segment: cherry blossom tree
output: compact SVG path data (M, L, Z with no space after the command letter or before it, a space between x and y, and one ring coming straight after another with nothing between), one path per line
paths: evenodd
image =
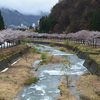
M11 44L12 46L17 43L14 43L22 39L24 39L28 36L23 32L18 30L7 29L5 30L0 31L0 40L1 48L3 43L4 45L4 49L5 47L5 42L7 42L7 46L8 48Z

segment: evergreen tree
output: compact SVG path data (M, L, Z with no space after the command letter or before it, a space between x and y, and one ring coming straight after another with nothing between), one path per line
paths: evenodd
M56 23L57 23L55 18L49 17L42 17L40 20L39 27L40 25L39 32L43 33L50 32L52 31Z
M0 13L0 30L4 29L4 23L2 15L1 14L1 10Z
M95 13L94 14L91 20L89 29L92 30L96 31L100 31L100 8L99 11Z

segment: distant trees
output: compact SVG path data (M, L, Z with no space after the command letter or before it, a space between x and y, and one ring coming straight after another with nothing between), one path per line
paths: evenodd
M32 38L48 39L53 39L54 40L58 39L61 40L66 40L66 39L77 42L78 43L91 45L92 43L93 47L96 47L97 42L100 41L100 32L96 31L81 30L81 31L76 32L76 33L62 34L55 33L51 34L45 33L44 34L38 33L29 33L28 32L27 37Z
M90 24L89 29L92 30L96 31L100 31L100 8L99 11L93 14Z
M56 23L56 19L52 17L45 17L45 16L41 18L40 21L39 25L40 29L39 27L39 32L44 33L51 32L54 27Z
M4 23L2 15L1 14L1 10L0 13L0 30L4 29Z
M12 46L17 43L19 43L20 40L27 38L46 39L50 39L57 40L55 39L60 40L66 40L66 39L79 43L84 44L88 43L86 44L91 45L92 43L93 47L96 47L96 45L99 40L100 43L100 32L98 31L94 31L82 30L74 33L64 34L52 33L54 34L46 33L41 33L43 34L34 32L30 33L27 33L27 34L23 32L18 30L7 29L5 30L0 31L0 44L2 49L2 43L4 48L5 48L4 42L5 43L6 41L7 45L6 43L7 46L5 47L9 47L10 46L9 43L13 44L12 45Z

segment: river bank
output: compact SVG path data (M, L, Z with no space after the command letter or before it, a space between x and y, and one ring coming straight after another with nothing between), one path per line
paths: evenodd
M97 74L95 73L100 72L99 70L100 60L100 54L98 54L100 49L99 48L95 48L89 47L85 45L80 45L72 43L70 44L71 43L66 43L64 44L64 42L60 42L58 43L63 44L63 48L65 44L66 45L71 45L69 46L68 47L67 53L68 52L74 53L75 51L76 55L78 55L80 58L85 59L86 59L84 65L92 72L90 73ZM80 93L80 98L85 99L94 100L96 100L94 99L99 100L98 98L100 98L98 94L95 93L99 90L94 88L96 87L95 86L99 87L99 85L100 81L97 82L98 84L94 83L96 82L95 80L96 79L95 75L85 75L83 79L83 76L79 78L79 79L78 83L76 81L76 84L81 84L79 85L81 86L77 85L78 92L79 91L83 91L78 93ZM58 44L56 45L57 42L54 41L54 42L46 40L46 44L50 45L54 47L57 49L58 48L54 46L57 46ZM89 90L91 90L88 95L88 93L87 93L88 85L86 85L92 83L91 82L95 84L90 86L94 86ZM42 43L45 44L45 40L39 40L39 44L40 43L44 42ZM85 85L81 85L82 80L81 82L82 79L84 84ZM61 47L58 46L59 51ZM87 78L88 76L88 80L86 80ZM92 78L93 80L91 80L91 76ZM87 94L83 94L86 92ZM65 49L66 51L66 48L64 48ZM96 65L96 70L95 68ZM99 78L98 75L97 77ZM35 43L37 43L36 41ZM89 81L90 83L88 83ZM85 86L85 90L84 88ZM99 73L98 74L99 76Z
M37 41L33 40L29 40L29 43L31 41L33 43L39 44L43 44L53 46L64 47L69 50L71 50L76 53L77 56L81 59L85 59L85 61L84 66L87 67L88 70L93 74L100 75L100 48L99 47L97 48L93 48L92 46L84 45L86 44L75 43L67 41L59 41L45 40L35 40ZM96 67L95 73L94 70L94 64Z
M83 75L79 77L78 82L77 80L75 84L77 88L78 93L79 91L80 97L81 99L84 100L99 100L100 98L100 93L97 94L96 92L100 91L100 77L96 75L91 75L88 73L84 74ZM70 94L68 89L67 88L66 84L65 79L62 79L61 84L60 83L59 87L61 91L61 98L58 100L75 100L77 99ZM65 50L67 49L63 47L57 47L57 46L53 48L60 50L62 49L60 48L63 48L66 52L73 53L75 54L76 53L71 50ZM94 55L95 59L100 56L98 55ZM98 58L96 62L100 62L98 59L100 58ZM97 64L93 65L96 66L96 65ZM92 56L93 58L93 55L91 55ZM95 72L95 67L94 70ZM66 90L65 88L66 86Z
M33 62L41 59L41 54L39 53L40 54L33 53L33 49L32 52L24 55L21 60L17 62L17 63L10 67L9 66L9 70L8 70L4 73L0 74L0 96L1 98L5 98L5 100L11 100L16 97L16 96L24 87L23 82L24 84L24 80L32 76L34 76L34 72L33 74L30 70L34 69L34 67L32 65ZM98 86L100 86L100 78L96 76L96 77L92 75L82 75L84 76L80 77L78 82L76 82L77 89L81 95L80 97L83 98L89 98L89 100L99 100L99 95L94 92L100 91L99 90L99 88L98 89L96 88L95 90L95 86L100 87ZM70 94L67 87L66 89L66 82L63 81L65 80L61 81L60 90L61 88L61 95L63 96L64 94L64 98L62 97L60 97L59 100L64 100L65 97L65 100L70 100L71 97L73 99L71 100L76 100L76 98ZM66 61L62 58L50 55L49 54L47 58L51 58L49 60L52 58L54 58L50 62L54 63L58 63L60 62L64 63ZM92 86L91 87L91 91L89 91L89 95L85 94L85 92L88 93L86 92L89 86L88 85ZM57 50L57 48L61 51L65 50L58 47L56 47ZM50 52L50 50L45 50L45 52ZM91 82L94 82L94 84L91 84ZM69 50L66 52L70 52ZM59 55L59 51L58 54L56 55ZM61 57L63 54L62 52ZM83 83L81 86L82 81ZM88 76L88 81L87 79ZM33 45L32 43L31 45ZM43 48L45 48L44 46ZM66 94L68 95L65 95Z
M69 60L71 65L71 69L68 68L68 64L67 66L64 62L64 64L61 64L61 60L59 59L60 60L57 64L53 64L47 65L47 64L43 67L38 69L39 75L40 80L35 84L33 84L26 88L20 93L19 98L22 100L28 100L26 99L34 100L32 99L37 100L42 100L40 99L47 100L57 100L60 96L60 92L58 88L58 87L60 83L61 79L65 74L73 76L76 75L80 75L84 73L85 72L87 72L87 70L83 65L84 60L78 58L76 55L69 53L54 49L53 47L42 45L36 45L36 48L39 48L37 49L42 51L40 52L48 52L46 53L51 54L57 57L61 57L62 58L67 59ZM35 66L37 62L38 63L37 61L35 64ZM75 77L74 77L75 79L77 78ZM65 88L66 90L66 87Z
M79 93L80 99L85 100L99 100L100 98L100 92L99 94L100 88L100 77L96 75L91 75L88 73L87 73L83 74L83 75L79 77L78 81L76 81L75 85L77 89L77 90ZM67 86L65 78L63 78L59 86L59 88L61 91L61 98L60 96L59 100L77 100L69 91L70 86L68 89ZM61 48L64 48L62 49L66 52L72 53L77 55L76 53L71 50L69 50L64 47L62 47L54 46L55 49L62 50ZM94 55L95 60L97 58L97 61L95 62L100 62L97 57L98 57L100 56L98 55ZM94 65L93 66L93 67L97 65L96 64ZM92 55L91 55L92 57L94 56ZM70 81L69 85L71 83ZM95 67L94 70L95 72Z
M15 46L9 48L1 49L0 50L0 71L6 68L9 68L9 65L14 62L14 61L20 57L24 54L28 52L30 48L26 45L23 43L24 44L19 44Z
M21 60L12 66L10 66L8 70L5 72L0 74L0 98L4 98L4 100L13 100L13 98L15 98L18 94L18 92L22 90L24 87L23 82L24 84L24 80L33 75L35 74L29 71L33 69L32 63L38 59L39 59L39 56L41 55L29 54L28 53L28 58L29 58L27 62L25 57L26 55L23 56Z
M69 87L67 87L66 81L65 77L63 77L59 86L61 97L57 100L78 100L75 98L76 97L72 95L69 91ZM69 83L70 85L70 82Z
M34 66L32 66L33 62L34 62L41 59L41 53L34 53L34 50L29 50L31 51L25 54L20 58L21 57L17 58L20 59L17 63L10 65L8 70L6 72L0 73L0 99L3 100L3 99L6 100L13 100L13 98L15 98L22 89L23 91L24 86L25 88L24 83L24 81L30 77L34 76L34 74L37 75L34 73L30 71L33 70L34 70ZM49 57L50 58L52 58L51 61L51 63L56 63L60 62L65 63L63 62L67 61L62 58L53 56L53 58L52 55L46 55L48 56L47 59L49 59L49 60L47 60L49 65L50 61ZM48 52L47 50L46 52Z
M84 100L100 100L100 77L99 77L95 75L83 74L85 75L82 75L76 83L77 90L80 94L81 99Z

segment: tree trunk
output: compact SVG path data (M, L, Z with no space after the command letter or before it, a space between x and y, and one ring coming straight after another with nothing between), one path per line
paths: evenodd
M93 49L94 47L94 38L93 40Z
M96 47L97 41L97 37L95 40L95 49Z
M8 47L8 41L7 43L7 49Z
M1 50L2 48L2 43L1 45Z
M4 43L4 49L5 47L5 41Z

